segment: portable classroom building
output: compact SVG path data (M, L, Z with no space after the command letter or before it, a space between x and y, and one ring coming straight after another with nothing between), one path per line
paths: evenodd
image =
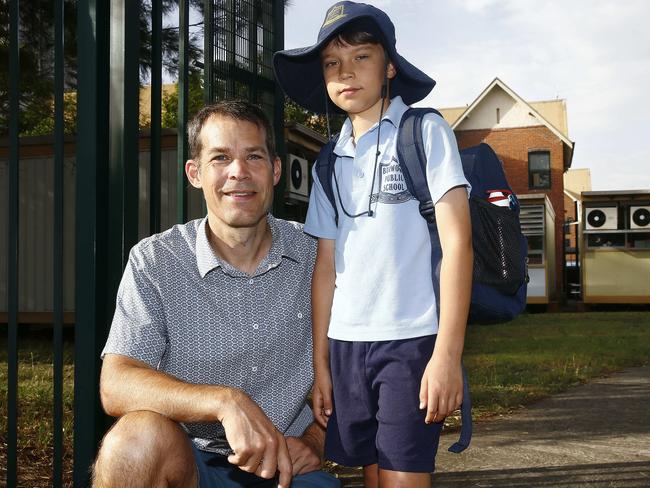
M583 287L583 302L588 303L650 303L650 190L638 190L636 191L594 191L582 192L582 222L580 226L582 283Z

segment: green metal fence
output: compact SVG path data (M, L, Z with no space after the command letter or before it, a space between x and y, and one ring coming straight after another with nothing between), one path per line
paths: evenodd
M52 252L53 273L51 322L53 333L53 439L52 486L68 486L63 467L63 416L64 236L64 193L75 192L74 377L74 487L89 486L89 472L100 440L112 421L103 414L98 393L101 352L112 317L116 292L130 249L143 234L138 209L144 200L149 204L147 234L161 230L161 169L163 130L163 84L167 52L163 46L170 29L178 33L177 176L176 222L185 222L190 216L183 166L187 156L186 124L190 111L190 72L202 71L203 101L235 97L246 98L262 106L274 122L279 152L283 153L283 96L272 80L271 53L283 47L284 1L265 0L141 0L133 3L126 0L53 0L52 53L42 53L47 62L53 61L52 103L54 121L52 135L53 202L51 216L53 229ZM8 487L20 486L18 445L18 373L20 366L18 359L20 317L19 288L20 219L21 115L27 93L21 90L21 49L21 20L34 3L27 0L5 0L9 22L6 43L8 56L7 99L8 116L7 237L7 385L6 482ZM71 89L66 63L65 32L74 31L76 42L76 79L74 85L77 106L75 143L76 177L74 188L65 187L64 171L65 93ZM145 81L151 84L150 121L145 128L140 119L140 86ZM141 181L140 148L144 131L151 140L145 183ZM283 181L277 189L275 213L283 215ZM145 64L151 68L143 73L143 43L151 47ZM75 16L66 15L69 8L75 8Z

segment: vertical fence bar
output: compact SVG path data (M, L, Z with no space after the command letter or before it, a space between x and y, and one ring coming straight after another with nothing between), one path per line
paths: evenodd
M112 0L111 6L110 67L110 152L109 175L109 218L111 231L109 237L111 262L108 272L109 278L109 303L113 303L112 298L116 292L131 248L137 241L138 236L139 118L139 18L137 10L132 8L138 3L127 0Z
M88 486L89 470L105 427L105 422L98 395L100 363L99 355L105 339L109 314L107 304L110 299L106 271L109 250L108 245L107 193L109 140L109 29L110 24L109 3L103 0L77 0L78 101L76 158L76 220L75 241L76 255L75 278L75 328L74 433L74 486L80 488Z
M247 22L248 60L250 71L252 75L249 87L250 101L257 104L261 103L261 97L258 91L260 74L258 73L257 44L257 26L259 10L259 2L253 2L248 6L246 18Z
M179 66L178 99L177 148L177 223L183 223L187 221L187 185L185 181L185 177L184 166L187 159L187 142L186 127L188 115L189 89L188 62L189 26L189 0L179 0Z
M64 0L56 0L54 12L55 16L54 29L55 72L54 83L54 114L55 118L54 135L54 177L53 254L53 309L54 313L53 338L53 487L58 488L62 487L63 431L63 215L64 209L63 205L64 133Z
M18 319L18 299L19 205L19 101L20 96L19 75L19 0L10 0L10 7L9 47L10 45L9 62L9 144L10 148L9 161L9 218L8 249L8 280L7 284L8 296L8 366L7 403L8 407L7 436L7 487L13 487L17 486L17 398L18 376L18 339L17 335Z
M204 57L203 99L206 106L214 101L214 56L215 32L214 25L215 21L214 8L214 0L204 0L204 17L203 21L204 31L204 42L203 59ZM207 214L207 207L205 199L201 199L201 206L203 215Z
M234 72L235 61L236 29L235 0L225 0L226 8L226 34L225 51L226 66L223 75L225 79L225 98L231 98L236 96Z
M204 83L203 91L205 104L213 103L214 98L214 89L213 85L214 73L214 6L214 0L204 0Z
M276 82L274 89L274 103L273 122L275 130L276 148L279 156L286 162L284 134L284 93ZM284 2L277 1L273 1L273 52L284 50ZM274 215L282 218L286 215L285 209L284 190L286 187L286 171L282 171L280 180L274 190L274 203L273 207Z
M161 102L162 94L162 7L160 1L152 1L152 18L151 83L151 117L150 160L149 164L150 186L149 195L150 235L161 231L161 125L162 106Z

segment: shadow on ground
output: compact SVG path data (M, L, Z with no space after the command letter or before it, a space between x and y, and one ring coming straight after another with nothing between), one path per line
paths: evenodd
M527 468L486 470L451 473L441 473L434 475L434 486L443 488L448 487L507 487L511 488L558 487L603 487L610 486L636 488L646 488L650 486L650 462L629 462L627 463L613 463Z

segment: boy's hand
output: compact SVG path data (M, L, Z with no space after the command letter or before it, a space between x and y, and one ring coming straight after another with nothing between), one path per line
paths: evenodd
M316 371L312 393L313 410L314 416L319 425L326 429L326 427L333 408L332 399L332 385L330 372L329 371Z
M422 378L419 397L421 410L426 409L425 423L440 422L447 416L460 407L463 399L463 385L461 362L438 360L434 354L428 363Z

